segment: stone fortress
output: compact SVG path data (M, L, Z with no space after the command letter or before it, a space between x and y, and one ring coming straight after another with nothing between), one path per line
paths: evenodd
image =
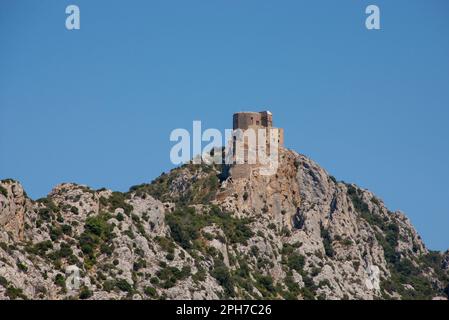
M257 154L261 142L258 139L258 130L265 129L267 140L263 142L266 143L265 149L268 154L271 150L271 143L276 142L276 147L282 147L284 144L284 132L282 128L273 128L273 114L269 111L262 111L260 112L238 112L233 115L233 131L241 131L242 135L233 135L232 148L232 152L234 163L236 159L236 154L237 144L240 143L243 145L244 163L236 163L230 166L229 173L233 179L246 178L250 176L253 169L259 169L262 165L259 163L248 163L249 153ZM256 138L255 145L250 145L248 142L248 131L250 128L254 131ZM272 132L276 135L271 137L273 139L278 140L270 142L270 130Z

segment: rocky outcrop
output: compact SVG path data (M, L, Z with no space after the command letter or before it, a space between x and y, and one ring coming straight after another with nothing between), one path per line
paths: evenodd
M256 169L246 175L222 177L220 167L204 165L185 165L161 176L151 183L132 187L127 193L98 190L75 184L57 185L46 198L33 201L28 198L19 183L9 180L0 182L0 299L64 299L69 298L92 299L217 299L221 298L246 299L268 298L301 299L422 299L443 298L448 284L448 256L427 249L404 213L389 211L373 193L353 185L337 181L313 161L290 150L281 149L278 173L271 176L260 175Z
M4 180L0 182L0 240L7 242L7 241L12 240L18 241L23 240L24 234L24 226L25 214L30 207L31 203L22 187L18 182L11 180Z

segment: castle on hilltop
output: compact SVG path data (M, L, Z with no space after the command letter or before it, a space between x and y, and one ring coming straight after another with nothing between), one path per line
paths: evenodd
M258 169L269 166L270 164L261 163L259 156L259 150L264 143L265 155L275 151L277 156L278 148L283 146L284 142L284 132L282 128L277 128L273 127L273 114L269 111L262 111L260 112L238 112L233 115L233 127L234 133L231 147L232 147L233 164L228 168L230 176L234 179L242 178L246 178L250 176L253 169ZM238 148L241 148L243 158L241 163L237 161ZM264 134L266 139L260 142L260 130L265 130ZM255 158L255 163L250 160ZM277 157L276 164L277 166Z

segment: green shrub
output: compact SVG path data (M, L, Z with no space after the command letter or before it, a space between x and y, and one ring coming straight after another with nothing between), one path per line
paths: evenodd
M180 269L173 267L168 266L164 263L161 263L161 268L156 274L160 280L162 280L161 286L164 288L168 288L173 287L176 283L177 281L185 279L189 277L191 272L191 270L190 266L185 266L181 269Z
M54 283L62 288L65 288L65 284L66 285L64 276L61 274L57 274L55 278Z
M27 298L26 296L21 288L15 288L15 287L11 285L12 286L8 286L6 290L6 295L12 300L21 299L26 300Z
M48 240L47 240L34 244L35 245L28 244L25 248L26 252L29 252L27 253L38 255L42 257L45 256L46 252L54 247L52 241Z
M153 298L157 297L157 292L155 288L148 286L146 288L145 286L144 293L148 296Z
M229 270L224 263L218 261L217 260L211 273L211 276L215 278L220 285L224 288L225 292L226 295L229 296L233 297L234 295L234 282L229 272Z
M87 259L87 267L89 267L95 262L96 258L96 252L99 246L101 247L103 252L107 254L110 254L109 250L105 250L105 244L110 244L112 240L113 234L112 232L113 226L107 223L107 220L111 217L106 214L99 214L101 215L94 216L87 218L84 228L84 232L80 235L79 240L79 245L82 252L86 255Z
M4 287L5 288L7 288L8 284L8 280L2 276L0 276L0 285Z
M327 279L323 279L325 280L321 280L318 285L319 288L322 288L326 286L330 288L332 288L330 281Z
M61 227L62 233L66 235L71 236L72 234L72 227L70 225L64 224Z
M202 268L198 268L197 272L191 276L194 282L201 282L205 280L206 278L206 271Z
M70 210L73 214L77 215L79 214L79 210L78 207L74 206L71 206Z
M155 237L156 242L160 245L163 250L169 253L173 253L174 255L175 246L174 242L170 239L165 237L161 237L157 236L158 237Z
M304 300L315 300L315 293L308 288L306 287L302 287L300 291L301 291L301 295L302 295Z
M63 233L62 229L59 225L55 225L50 228L50 237L52 241L55 241L62 237Z
M59 207L49 198L41 198L36 201L44 206L44 208L39 209L38 213L41 219L45 221L49 221L54 218L54 214L60 211Z
M90 217L86 219L85 227L85 231L95 235L99 237L106 237L106 239L111 231L111 227L107 222L107 217L104 215L100 215L96 216Z
M79 298L83 300L86 299L87 299L93 296L93 292L91 290L90 291L88 287L84 286L83 286L80 291Z
M135 262L134 262L133 266L133 270L137 272L138 271L141 269L146 267L147 266L146 261L141 258L139 258L139 260Z
M59 257L64 258L70 257L73 253L73 251L70 245L64 242L62 242L60 246L60 251L59 249L58 255Z
M260 289L261 290L265 297L269 297L270 295L276 291L275 289L273 280L271 276L269 275L257 275L256 278L259 290Z
M323 240L324 250L325 248L325 254L329 257L333 257L335 253L332 244L332 238L327 228L326 230L322 224L320 224L320 228L321 236Z
M100 250L101 254L105 254L109 256L111 256L114 250L114 246L113 244L103 243L100 246Z
M297 253L292 253L288 256L287 260L288 262L287 264L289 268L295 270L300 273L303 269L305 264L305 257Z
M119 221L123 221L124 219L124 215L120 212L116 215L116 219Z
M115 282L112 280L107 280L103 282L102 286L103 290L108 292L112 291L115 287Z
M293 277L290 272L286 277L285 276L284 283L288 290L287 292L283 292L282 295L286 300L297 300L299 295L301 292L299 285L295 282L294 281Z
M166 259L170 261L173 261L175 257L173 253L169 253L166 255Z
M16 266L17 264L18 269L23 272L27 272L28 271L28 267L20 261L17 261Z
M127 292L129 293L133 291L131 284L130 284L124 279L120 279L116 281L116 284L115 284L118 289L122 291Z
M39 209L38 214L40 219L44 220L42 221L47 221L47 222L52 220L53 216L53 214L51 210L47 208L41 208L43 209Z

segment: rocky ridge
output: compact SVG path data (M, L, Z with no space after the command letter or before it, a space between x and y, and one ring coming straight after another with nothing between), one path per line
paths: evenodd
M280 155L281 162L276 176L260 176L256 170L248 178L239 179L223 176L221 167L188 164L160 176L151 183L132 187L125 193L91 189L86 186L68 183L56 186L47 197L35 201L29 198L19 183L12 180L0 181L0 299L296 299L430 299L447 297L449 280L449 254L429 251L405 215L400 212L391 212L374 194L355 185L339 182L310 159L291 150L282 149ZM69 286L73 268L79 270L80 287Z

